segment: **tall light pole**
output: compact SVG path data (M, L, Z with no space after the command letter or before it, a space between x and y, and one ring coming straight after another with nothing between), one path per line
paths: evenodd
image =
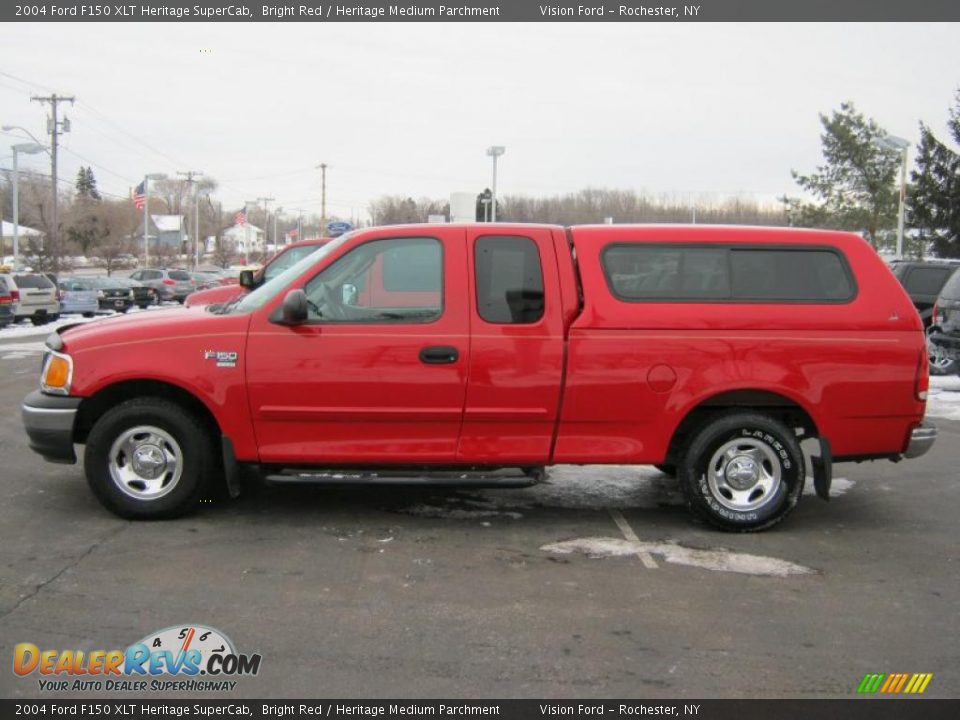
M246 218L244 237L244 266L249 265L250 225L251 227L249 206L252 205L256 206L258 200L246 200L244 206L244 215Z
M275 247L279 245L278 238L278 215L282 212L283 208L279 206L275 209L273 220L273 231L274 243Z
M505 153L505 146L489 146L486 152L488 156L492 157L493 163L493 169L491 205L491 222L496 222L496 209L497 187L497 158Z
M153 173L144 175L143 189L144 193L144 223L143 228L144 250L144 268L149 267L149 244L148 240L149 236L149 181L165 179L165 174Z
M199 177L203 177L203 173L191 170L189 171L178 171L177 175L185 177L185 181L191 188L193 192L194 206L194 270L199 263L199 187L195 178Z
M18 186L18 156L20 153L29 154L35 154L46 150L45 146L38 143L24 143L12 145L13 155L12 218L13 218L13 260L14 270L19 270L19 209Z
M900 179L900 188L898 212L898 224L896 254L898 259L903 257L904 231L904 222L907 160L910 142L902 138L891 135L880 136L876 141L879 146L885 149L899 151L902 157Z
M321 227L318 236L322 237L325 233L326 219L326 175L327 163L322 163L315 167L321 170L321 184L322 188L321 197Z

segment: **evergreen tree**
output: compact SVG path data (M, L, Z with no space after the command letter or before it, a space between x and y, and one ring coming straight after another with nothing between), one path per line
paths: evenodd
M907 219L911 227L917 228L923 238L931 240L935 251L940 257L960 257L960 155L938 140L929 127L921 123L915 168L911 173L911 190L908 198ZM955 144L960 146L960 88L955 95L955 106L950 110L948 127Z
M823 132L821 136L824 162L815 173L804 176L792 170L793 178L801 188L815 198L815 202L805 202L798 199L784 198L791 224L861 231L872 245L877 246L880 232L895 227L899 204L898 175L901 160L899 152L879 147L878 140L888 134L874 120L866 118L848 101L829 116L820 115Z
M75 187L78 199L86 199L98 201L101 200L101 196L96 186L96 181L91 168L81 166L78 171Z

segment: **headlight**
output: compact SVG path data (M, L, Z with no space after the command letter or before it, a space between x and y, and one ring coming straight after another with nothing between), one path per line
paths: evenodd
M102 290L98 290L97 293L97 298L100 299L104 299L105 297L105 295L103 291Z
M42 391L50 394L69 395L72 380L73 368L72 358L66 354L50 350L46 354L43 364L40 385Z
M132 299L134 298L134 291L131 289L130 288L128 295L129 298Z

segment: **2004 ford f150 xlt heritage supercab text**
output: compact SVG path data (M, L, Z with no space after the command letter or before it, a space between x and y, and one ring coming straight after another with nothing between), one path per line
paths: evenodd
M933 444L937 430L923 422L928 382L927 352L920 317L897 280L868 244L853 234L777 228L611 225L574 227L498 224L374 227L340 236L242 298L223 304L100 320L50 336L39 389L24 401L23 416L32 449L53 462L77 462L73 444L85 444L84 470L93 492L109 510L129 518L171 516L191 509L217 477L236 494L240 467L252 467L273 481L323 481L515 484L540 480L547 465L652 463L677 476L691 510L722 529L755 530L777 523L797 504L806 477L801 441L812 439L812 474L819 495L828 497L833 462L921 456Z

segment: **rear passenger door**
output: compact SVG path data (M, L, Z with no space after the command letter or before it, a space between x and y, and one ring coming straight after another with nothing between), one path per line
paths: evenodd
M511 464L540 464L549 462L563 376L564 333L555 250L550 229L525 228L521 230L475 228L468 230L471 354L463 425L458 450L459 461Z

